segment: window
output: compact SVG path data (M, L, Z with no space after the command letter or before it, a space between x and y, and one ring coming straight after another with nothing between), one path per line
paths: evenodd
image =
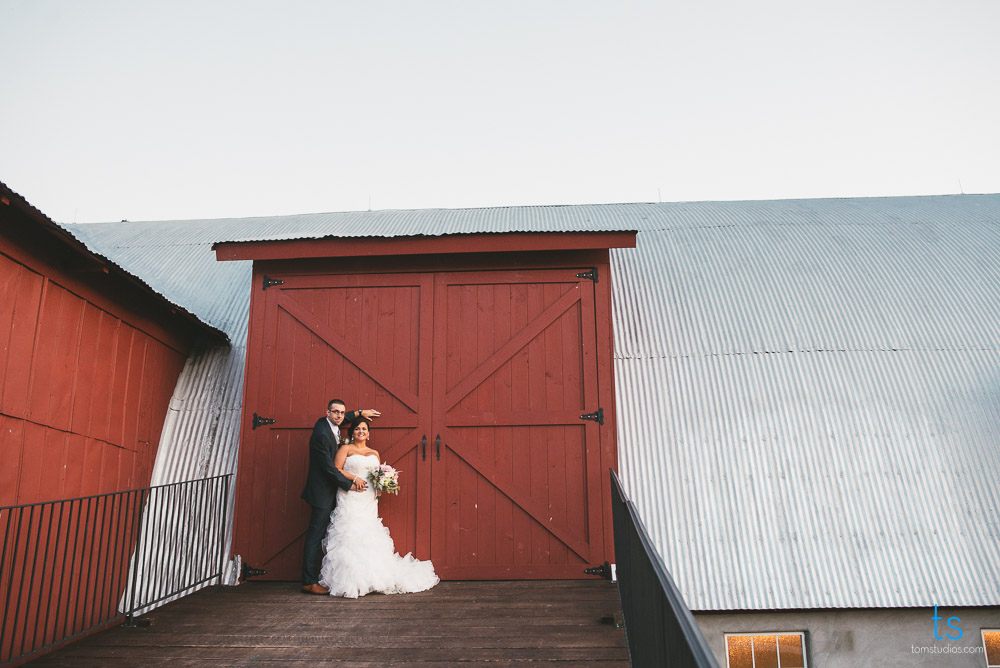
M983 629L982 633L984 648L986 656L986 663L988 668L1000 668L1000 630L995 630Z
M805 668L804 634L800 632L790 632L786 633L750 634L726 634L727 656L727 668Z

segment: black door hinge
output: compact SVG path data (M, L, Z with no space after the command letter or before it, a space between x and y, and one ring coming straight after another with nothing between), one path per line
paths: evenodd
M242 566L240 580L244 582L250 578L256 576L266 575L267 571L263 569L260 569L249 566L245 561Z
M596 412L580 415L580 420L589 420L597 422L603 426L604 424L604 416L603 409L601 406Z
M273 424L275 423L275 419L268 418L259 416L255 412L253 414L252 430L256 430L258 427Z
M605 561L604 563L598 566L584 569L584 572L589 575L596 575L610 580L612 577L612 570L609 562Z
M598 271L597 267L593 267L590 271L576 274L576 278L586 278L591 280L596 283L598 282Z
M268 275L263 275L263 281L262 290L265 290L270 287L284 284L284 281L279 279L273 279L267 276Z

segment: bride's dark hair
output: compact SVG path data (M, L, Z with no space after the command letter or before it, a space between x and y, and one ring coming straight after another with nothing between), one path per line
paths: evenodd
M363 423L368 424L370 429L371 425L371 421L367 418L359 414L355 418L351 423L348 430L348 438L349 442L354 442L354 438L353 434L355 429L359 424Z

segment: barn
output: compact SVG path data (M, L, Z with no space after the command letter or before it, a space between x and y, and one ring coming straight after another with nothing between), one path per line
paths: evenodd
M215 245L219 260L254 262L233 549L272 579L296 580L301 566L303 519L298 498L305 481L309 432L331 396L344 397L351 406L376 406L386 417L377 421L377 441L384 459L411 477L403 496L381 506L399 550L434 560L436 572L444 579L579 578L584 570L612 559L608 482L605 473L615 462L608 248L634 245L634 233L538 233L392 238L376 245L368 238L267 241L226 241Z
M97 605L79 605L105 581L123 582L128 558L135 545L135 535L112 520L107 505L124 506L128 491L149 485L168 406L188 356L199 345L227 345L227 335L168 299L106 257L93 252L4 184L0 183L0 508L20 506L21 510L0 513L0 599L4 604L0 634L0 662L18 653L17 646L30 646L29 632L44 642L93 627ZM76 536L77 558L45 548L71 532ZM73 588L59 607L54 591ZM87 566L99 562L109 564L108 574Z
M606 470L615 467L658 551L718 659L731 662L795 642L810 665L850 666L894 661L939 666L938 655L914 656L913 647L935 646L935 612L959 627L962 646L992 643L1000 626L1000 450L1000 195L751 202L660 203L332 213L258 218L65 226L69 232L230 338L229 345L205 339L192 348L171 397L153 469L154 483L236 472L228 581L235 583L243 563L285 579L306 519L295 492L304 474L304 432L332 393L356 407L379 407L384 413L376 433L393 460L417 481L389 512L390 527L405 548L440 561L451 579L582 577L583 568L611 558Z

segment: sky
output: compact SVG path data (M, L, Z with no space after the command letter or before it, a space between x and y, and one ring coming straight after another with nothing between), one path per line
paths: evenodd
M1000 192L1000 0L735 1L525 0L272 1L243 0L0 0L0 180L59 223L237 217L354 210L625 202L773 199Z

